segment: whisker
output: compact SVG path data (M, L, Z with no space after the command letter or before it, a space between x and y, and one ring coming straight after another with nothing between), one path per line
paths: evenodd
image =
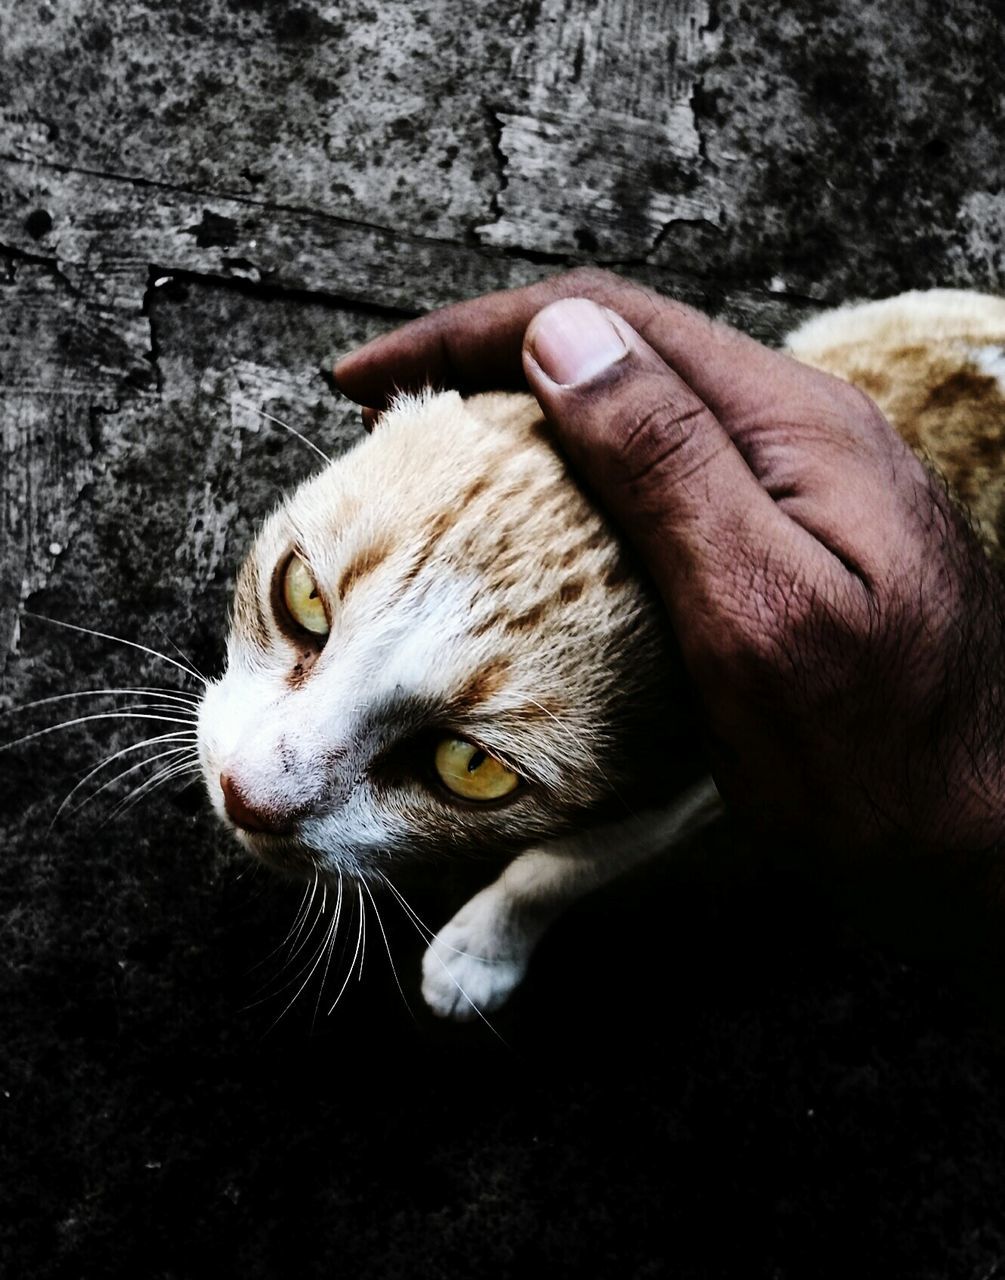
M558 716L536 700L528 697L527 701L548 716L569 738L579 751L589 755L589 750L582 739ZM635 811L624 798L608 775L599 767L599 762L595 762L600 773L618 801L630 815L635 816Z
M184 745L167 750L146 758L134 764L106 781L85 797L71 812L70 817L75 816L102 793L126 777L142 769L147 765L166 758L184 756L191 763L192 745ZM175 763L181 764L182 760L176 759Z
M199 680L205 685L211 683L202 676L165 654L144 644L75 624L26 611L23 616L81 633L118 643L144 652L169 664L191 677Z
M9 750L45 735L82 724L99 720L116 719L124 720L133 719L144 719L185 726L193 722L186 719L157 714L148 713L130 708L125 708L110 712L94 713L45 727L4 744L0 744L0 752Z
M278 1017L272 1023L268 1029L270 1031L285 1017L310 981L329 945L333 938L338 919L333 917L331 923L322 940L321 944L316 951L314 960L306 977ZM324 902L323 902L320 915L324 910Z
M157 774L144 781L131 796L127 797L122 807L123 811L133 807L138 800L152 790L156 789L177 777L188 775L198 777L201 773L201 765L189 755L189 759L182 759L169 764Z
M266 1034L274 1029L290 1010L308 984L327 950L334 933L334 921L332 921L323 935L322 939L312 956L306 975L294 994L278 1016L273 1021L267 1029ZM287 983L287 988L293 983Z
M338 895L331 928L329 932L329 941L326 949L327 953L312 1017L312 1031L314 1030L324 991L335 946L338 926L341 910L343 887L343 881L341 869L337 869L338 881Z
M393 977L404 1004L411 1017L415 1020L415 1015L404 992L393 958L387 934L374 896L368 884L364 880L363 885L370 900L386 949Z
M319 872L315 869L313 880L308 882L305 886L301 900L292 923L283 939L265 956L254 964L249 972L253 972L264 965L288 944L293 945L299 937L307 918L317 886Z
M159 623L155 622L154 624L161 635L167 642L184 661L189 671L206 685L210 683L209 679L204 675L196 665L172 638L167 634Z
M332 459L326 454L312 441L287 423L257 406L240 400L227 401L225 402L258 414L264 419L283 428L317 454L327 464L331 464Z
M148 711L177 712L176 719L179 723L188 723L194 726L198 724L199 719L198 714L186 712L182 713L176 704L166 703L141 704L140 710Z
M477 1016L498 1040L508 1048L508 1043L488 1018L471 998L456 977L435 950L430 949L432 954L462 996ZM407 912L407 916L413 924L420 936L428 945L435 936L419 919L384 874L378 870L378 873L394 894L396 899ZM465 954L457 948L448 947L457 954Z
M77 782L58 807L50 825L50 830L77 792L85 786L89 780L106 767L125 755L144 748L171 741L175 742L190 741L194 744L196 736L189 731L178 731L173 733L160 735L130 745L107 757L89 771ZM85 804L109 784L107 783L92 792ZM150 758L139 762L138 767L150 762ZM190 750L190 746L185 746L183 750ZM81 805L72 812L77 813ZM151 758L158 759L160 755ZM126 776L121 773L118 777Z
M324 886L322 883L322 903L317 914L310 927L287 958L286 965L291 966L313 932L318 922L323 916L326 898L324 892ZM319 881L319 874L316 869L310 900L296 937L302 932L315 897Z
M197 775L200 771L200 765L195 762L182 761L168 766L140 784L111 812L101 825L106 826L133 807L142 797L176 777L187 774Z
M263 1003L271 997L280 995L294 985L305 972L312 968L322 953L328 931L323 930L320 944L316 945L303 965L282 985L276 986L285 971L291 969L296 956L314 934L316 927L324 918L327 899L327 888L325 880L319 879L322 886L322 900L316 913L300 944L285 963L284 968L272 981L273 990L268 983L261 989L262 995L245 1007L250 1008Z
M366 945L366 916L362 890L362 880L357 885L360 909L361 925L362 930L359 968L357 976L357 981L362 982Z
M408 914L420 934L427 942L431 942L437 935L435 931L425 924L393 883L379 869L378 873L386 886L395 897L401 906ZM453 951L457 954L467 954L460 949L448 945L448 949Z
M176 690L161 689L153 686L143 687L133 687L109 688L77 691L49 696L0 710L0 715L9 715L21 713L54 703L80 698L118 695L138 697L152 695L177 704L181 707L195 711L200 706L200 700L197 696Z
M334 914L337 925L341 920L344 897L344 882L341 869L337 868L338 881L337 890L337 896ZM319 997L323 992L319 991Z
M353 974L362 943L364 926L362 894L360 892L360 923L355 950L343 983L337 995L326 1016L330 1016L340 1001Z
M435 931L425 924L404 897L384 874L378 871L386 886L391 892L410 919L422 938L428 943L436 936Z
M423 922L383 872L379 871L377 873L402 907L408 914L423 937L427 940L431 940L435 935L432 929Z

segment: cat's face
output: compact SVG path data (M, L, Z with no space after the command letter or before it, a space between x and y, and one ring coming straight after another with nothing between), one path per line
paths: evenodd
M625 803L630 779L667 726L667 658L657 616L602 520L578 490L541 432L539 408L526 396L483 396L464 402L454 392L402 401L382 418L376 433L306 483L268 519L239 575L226 672L204 698L199 719L200 760L213 805L254 852L279 868L368 874L400 859L446 852L512 851L581 823L601 806Z

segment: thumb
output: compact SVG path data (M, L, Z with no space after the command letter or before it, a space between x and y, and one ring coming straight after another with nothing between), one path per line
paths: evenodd
M720 422L702 399L621 317L585 298L557 300L536 315L526 331L523 356L526 376L570 461L629 539L636 544L676 623L685 622L688 631L746 600L770 558L772 575L792 573L809 550L807 534L782 513L756 479Z

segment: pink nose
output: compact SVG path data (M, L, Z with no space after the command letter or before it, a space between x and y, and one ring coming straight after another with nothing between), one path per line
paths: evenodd
M292 815L271 809L259 808L252 804L236 782L227 773L221 773L220 780L226 812L235 825L249 832L280 835L289 833L292 829Z

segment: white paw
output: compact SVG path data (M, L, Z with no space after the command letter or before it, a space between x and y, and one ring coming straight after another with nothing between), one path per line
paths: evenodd
M525 976L534 939L501 918L487 891L470 901L435 937L423 957L422 996L436 1015L466 1021L491 1012L502 1006Z

